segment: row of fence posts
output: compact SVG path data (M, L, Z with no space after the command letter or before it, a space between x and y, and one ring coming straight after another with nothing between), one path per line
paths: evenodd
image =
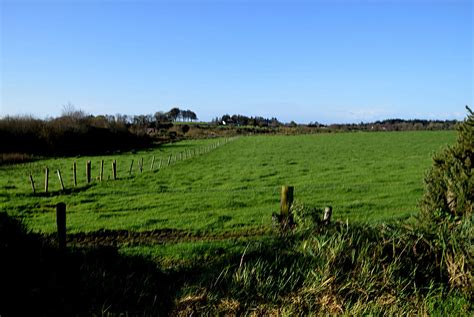
M207 153L216 148L229 142L232 139L226 138L221 143L221 139L217 142L197 149L189 149L179 153L180 154L171 154L168 156L166 166L168 166L178 161L184 160ZM91 183L91 162L89 159L86 163L86 180L87 184ZM46 166L45 171L44 192L47 193L49 188L49 170ZM73 184L75 188L77 185L77 165L75 161L73 164ZM112 179L117 180L117 164L116 160L113 160L112 165ZM100 160L100 164L99 181L103 181L104 177L104 160ZM56 172L62 191L66 190L64 184L59 168ZM29 178L33 194L36 193L35 183L32 174L30 172ZM142 157L138 162L138 167L141 174L143 172L144 164L144 158ZM155 159L155 155L153 155L151 162L150 171L154 171ZM162 169L164 166L163 158L161 158L158 166L158 170ZM129 175L132 175L134 160L132 159L129 170Z
M294 190L294 186L282 186L281 191L280 215L282 225L283 223L287 224L287 220L291 217L291 207L293 203ZM56 211L57 233L58 245L60 249L65 249L66 245L66 204L61 202L56 205ZM332 207L328 206L329 207L325 207L323 218L323 224L329 224L332 214Z

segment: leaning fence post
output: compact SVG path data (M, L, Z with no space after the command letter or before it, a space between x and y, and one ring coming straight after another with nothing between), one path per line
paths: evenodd
M86 164L86 177L87 183L90 183L91 181L91 161L87 161Z
M56 215L57 225L58 241L59 249L64 250L66 246L66 207L65 203L58 203L56 206Z
M281 191L281 203L280 208L281 216L284 217L289 217L290 209L293 202L293 197L294 187L292 186L282 186Z
M139 162L139 166L140 174L142 172L143 168L143 156Z
M113 180L116 180L116 160L113 160L112 164L113 176Z
M104 160L101 160L100 172L99 179L101 182L103 179L103 172L104 164Z
M132 173L132 170L134 161L132 158L131 164L129 170L129 175L133 174Z
M155 158L154 154L152 158L151 166L150 170L153 171L154 164Z
M327 208L326 206L324 210L323 223L325 224L329 224L330 220L331 220L332 212L332 208L331 206L327 206Z
M64 192L64 190L65 189L61 175L59 168L57 171L57 175L60 182L61 188Z
M161 157L158 168L160 171L162 167L162 162L163 160Z
M48 192L48 188L49 176L49 170L47 166L45 169L45 182L44 187L45 185L44 189L46 194Z
M35 194L35 186L32 174L30 172L29 177L29 178L32 188L33 194Z
M171 162L172 155L170 154L168 158L167 166L169 166Z

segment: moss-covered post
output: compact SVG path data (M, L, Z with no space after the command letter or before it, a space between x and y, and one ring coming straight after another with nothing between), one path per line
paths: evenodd
M280 208L281 216L284 217L289 217L290 211L291 205L292 207L293 199L294 187L292 186L282 186L281 191L281 203Z

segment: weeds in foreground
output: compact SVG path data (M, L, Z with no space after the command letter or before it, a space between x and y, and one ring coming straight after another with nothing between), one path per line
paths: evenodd
M277 232L271 237L255 240L239 251L226 251L218 260L196 261L185 266L177 266L164 269L150 259L120 254L114 247L70 249L63 254L35 235L27 233L22 225L2 213L0 224L1 281L1 308L6 315L20 315L28 312L70 315L84 314L109 315L214 315L218 314L239 315L305 315L336 314L341 315L390 314L451 315L469 315L472 311L473 280L471 270L473 263L472 241L473 229L471 222L458 226L439 226L436 232L427 232L415 227L396 225L367 226L338 223L322 226L317 222L282 235Z
M265 314L275 315L316 314L345 314L350 315L373 314L430 314L450 309L460 315L472 312L471 300L473 288L473 281L470 269L473 263L472 252L472 224L467 224L446 236L446 228L441 226L437 232L424 232L414 227L394 225L367 226L336 223L326 227L322 226L307 227L274 240L270 244L256 243L246 253L243 260L229 265L221 271L216 281L202 280L198 283L201 296L205 292L207 300L191 304L195 313ZM181 312L189 312L190 306ZM188 302L191 295L187 294Z

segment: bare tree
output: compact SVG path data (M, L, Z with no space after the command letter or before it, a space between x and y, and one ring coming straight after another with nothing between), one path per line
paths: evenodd
M75 106L75 105L70 102L68 102L68 103L62 106L61 116L64 117L77 120L80 119L84 118L86 115L86 113L82 110L77 110Z

